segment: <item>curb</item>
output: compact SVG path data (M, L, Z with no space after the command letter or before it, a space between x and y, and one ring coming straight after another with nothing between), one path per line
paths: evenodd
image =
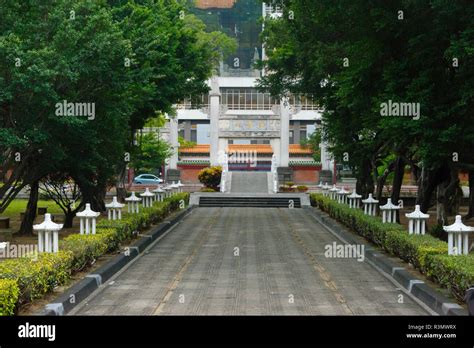
M68 289L51 303L47 304L37 315L44 316L60 316L68 313L80 303L89 296L116 273L133 260L162 235L192 211L193 206L189 206L174 216L170 220L166 220L152 229L149 234L139 234L139 237L144 237L127 247L118 255L94 271L94 273L89 274L77 283Z
M440 315L457 316L467 316L468 312L462 307L437 291L428 285L422 280L415 277L404 268L396 264L384 255L380 253L370 245L364 244L366 246L364 255L375 268L384 273L398 283L412 296ZM324 215L314 207L305 208L314 219L330 232L338 237L344 242L350 244L360 244L360 241L355 238L356 235L341 224L327 215Z

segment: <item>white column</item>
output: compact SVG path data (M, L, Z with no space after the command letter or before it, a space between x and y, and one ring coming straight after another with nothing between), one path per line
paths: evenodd
M172 154L169 160L169 168L172 169L177 169L178 157L179 144L178 137L178 116L168 116L170 117L169 124L169 129L170 133L169 134L170 144L172 148Z
M38 251L40 252L44 252L44 231L38 231Z
M211 90L209 94L210 102L209 108L210 124L210 162L211 166L215 166L219 165L219 160L218 156L219 152L219 127L220 105L220 100L221 94L220 94L218 78L216 75L211 78Z
M92 219L92 234L96 234L96 219L94 216Z
M46 231L44 232L45 236L45 252L51 252L51 243L50 236L51 232L50 231Z
M84 218L80 217L80 234L84 234Z
M279 167L289 167L289 129L290 111L290 107L288 99L289 98L283 97L280 102L280 156Z
M58 238L59 230L58 232L57 230L53 232L53 246L52 251L55 253L59 252L58 251Z
M280 166L281 160L281 142L279 138L273 138L275 139L271 139L270 141L272 148L274 156L275 154L277 165L277 167Z

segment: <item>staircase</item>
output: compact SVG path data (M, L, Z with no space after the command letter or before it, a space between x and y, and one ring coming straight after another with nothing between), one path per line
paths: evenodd
M300 197L285 196L285 197L274 195L257 196L243 195L236 196L234 195L218 195L214 196L203 196L199 197L199 207L251 207L274 208L301 208L301 201Z

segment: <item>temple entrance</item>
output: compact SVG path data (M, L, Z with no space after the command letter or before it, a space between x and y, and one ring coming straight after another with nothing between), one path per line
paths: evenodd
M271 145L267 144L228 144L227 149L228 163L230 171L248 171L269 172L271 169L271 161L273 153Z

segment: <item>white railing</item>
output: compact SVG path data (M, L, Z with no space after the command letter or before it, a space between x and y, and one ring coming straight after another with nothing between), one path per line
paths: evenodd
M223 157L222 170L220 188L220 192L225 193L226 189L228 172L229 167L228 166L228 155L226 154L225 153Z
M277 162L276 155L273 155L272 158L271 169L272 179L273 189L273 193L277 193L278 191L278 175L277 170L278 164Z

